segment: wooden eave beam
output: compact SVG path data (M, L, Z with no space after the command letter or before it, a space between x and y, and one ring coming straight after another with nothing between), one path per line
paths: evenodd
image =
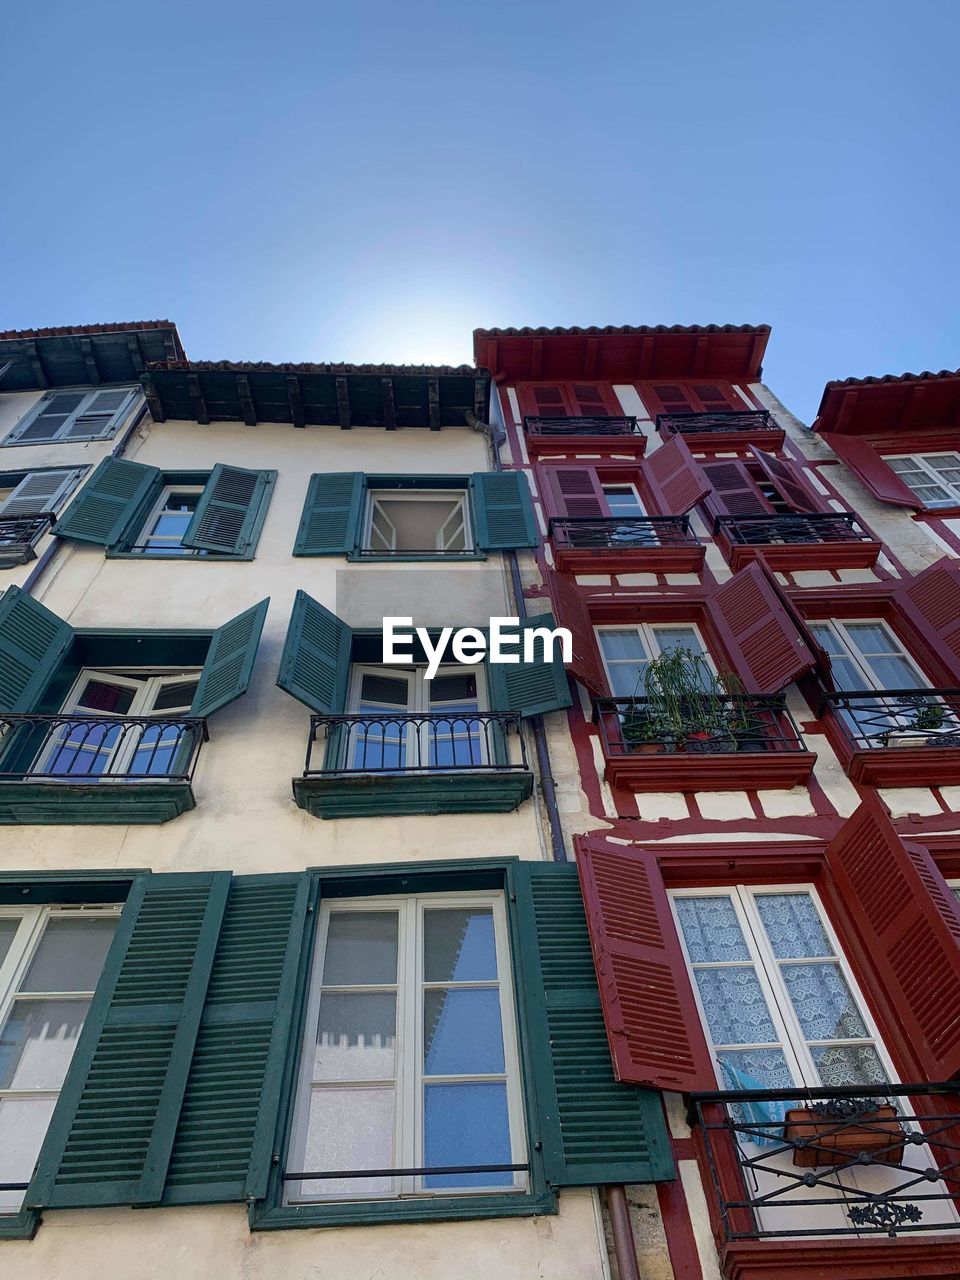
M922 415L927 389L924 385L915 385L909 391L903 402L895 424L898 429L908 429L916 426Z
M145 365L139 341L138 335L132 333L127 335L127 341L126 343L132 366L136 374L139 375L144 372Z
M531 356L530 377L535 380L540 379L542 374L543 341L539 338L532 339L531 350Z
M140 381L151 416L154 422L161 423L166 420L166 415L151 373L147 371L140 375Z
M641 339L638 373L638 377L642 380L648 379L651 376L654 350L653 339L652 335L644 334Z
M292 424L298 428L304 428L306 424L304 404L299 376L295 374L288 374L286 379L288 400Z
M754 334L751 340L748 356L746 377L753 379L759 380L762 373L762 367L760 364L760 356L762 349L763 337L758 334Z
M178 360L179 356L174 339L174 335L172 330L167 330L163 336L165 355L165 359L169 361L174 361Z
M596 375L598 360L599 348L598 338L594 337L587 338L583 368L583 376L586 378L594 378Z
M833 430L838 432L842 431L846 424L850 419L855 408L859 395L858 391L854 390L849 390L844 393Z
M428 410L429 426L432 431L439 431L441 427L439 381L438 377L428 377Z
M245 374L236 374L236 388L241 411L244 423L248 426L255 426L257 422L257 416L249 381L249 377Z
M352 426L351 410L349 396L349 386L346 376L338 375L336 379L336 392L339 424L342 430L349 430Z
M3 379L13 366L14 362L12 359L0 364L0 383L2 383Z
M36 342L33 340L25 340L24 347L27 355L30 361L33 372L38 384L41 389L47 389L50 385L39 354Z
M393 382L392 377L382 377L381 382L381 388L384 424L385 428L389 431L396 431L396 414Z
M203 425L209 424L210 417L198 373L187 373L188 390L193 404L196 421Z
M101 381L100 371L96 361L95 350L90 338L83 335L80 339L80 346L89 379L92 385L99 385Z
M487 411L486 404L486 379L477 376L474 380L474 412L476 417L482 421L485 420Z
M708 349L708 336L702 334L697 336L694 349L692 373L694 377L700 377L705 374Z

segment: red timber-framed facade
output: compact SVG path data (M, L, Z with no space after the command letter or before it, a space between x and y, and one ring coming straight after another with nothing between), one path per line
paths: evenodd
M543 539L525 592L531 603L544 596L574 636L572 740L595 828L573 840L617 1078L663 1090L681 1178L657 1189L673 1276L760 1280L787 1275L863 1279L960 1275L960 1084L960 922L960 563L960 373L829 383L812 433L794 418L761 381L765 326L483 330L475 332L475 360L493 371L504 465L527 472ZM679 647L693 651L726 691L714 708L723 725L682 730L649 705L646 666Z

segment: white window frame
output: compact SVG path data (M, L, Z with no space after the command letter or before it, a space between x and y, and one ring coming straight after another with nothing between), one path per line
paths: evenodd
M596 643L603 663L608 686L612 691L615 687L612 677L612 667L629 665L629 660L616 660L609 662L603 646L601 633L617 631L633 633L639 635L652 660L663 652L656 637L656 632L672 630L679 631L693 631L701 644L703 660L713 674L717 675L717 669L698 624L694 622L686 623L655 623L641 622L633 624L603 624L594 627Z
M397 715L444 715L444 704L435 702L431 698L432 681L424 679L426 667L422 665L384 667L376 664L352 664L347 699L347 714L363 715L360 706L363 676L367 675L407 681L408 699L406 707L397 706L391 709ZM406 765L397 768L412 768L417 759L424 760L428 758L429 738L429 724L425 723L421 729L419 746L411 729L400 726L400 732L406 734ZM483 715L487 710L486 672L482 663L467 670L475 675L477 692L477 715ZM475 767L481 768L489 764L487 735L481 731L478 745L480 758ZM351 730L345 743L346 761L350 762L361 731L359 727ZM435 678L451 675L461 676L465 674L464 666L447 664L439 667ZM468 717L472 712L453 712L451 718ZM445 767L464 767L436 765L435 769L438 773ZM464 732L453 735L467 739L469 735ZM382 717L389 719L390 712L381 712Z
M919 689L932 687L932 682L913 657L895 631L883 618L839 618L831 617L811 619L809 626L829 626L845 651L845 655L853 662L871 690L881 693L885 691L869 665L869 660L846 628L850 625L865 625L881 627L897 647L897 655L915 670Z
M14 426L2 442L2 446L18 445L21 437L37 417L41 415L46 404L54 395L85 392L83 399L59 426L54 434L46 437L31 439L23 442L24 447L40 446L66 440L70 443L111 438L126 418L137 399L142 394L140 388L135 386L100 386L93 389L61 387L49 389ZM104 423L101 430L82 435L69 434L75 421L89 411L97 396L104 391L126 392L126 397Z
M392 1082L395 1092L392 1168L424 1168L424 1079L436 1082L505 1081L511 1152L508 1164L526 1164L527 1154L522 1082L508 925L502 891L470 892L455 894L388 895L321 902L297 1079L297 1091L286 1166L300 1172L315 1172L304 1168L310 1100L314 1089L354 1087L382 1088ZM365 984L333 991L396 990L395 1075L391 1079L313 1082L312 1071L322 989L322 976L331 912L348 911L399 911L397 984ZM424 914L431 909L490 908L493 916L505 1072L482 1075L424 1076L422 992L431 987L490 988L492 981L424 983L423 976ZM394 1189L384 1192L305 1194L302 1183L285 1183L285 1203L300 1204L364 1200L393 1201L406 1198L448 1198L452 1196L486 1196L528 1191L528 1173L516 1171L512 1186L424 1188L420 1175L405 1175L392 1179Z
M884 460L898 477L913 492L917 491L892 464L899 461L908 461L911 465L911 470L922 472L929 480L929 486L935 486L945 491L949 496L944 499L920 499L927 508L950 507L960 505L960 486L945 479L933 465L933 460L949 459L952 467L960 470L960 453L950 450L945 450L924 454L906 454L882 455Z
M373 487L367 495L362 550L370 554L389 556L393 555L458 556L474 553L474 545L467 490L458 488L447 490L394 490L387 487ZM396 547L396 531L389 517L380 506L381 500L392 502L455 502L457 506L438 528L436 535L436 545L434 549L403 550ZM464 547L460 549L449 551L442 545L447 525L459 516L462 522ZM391 548L373 547L374 521L377 514L393 531Z
M635 483L628 481L617 481L615 482L600 482L600 487L604 495L609 518L618 518L618 513L611 511L608 495L608 490L629 490L638 506L638 511L620 517L625 519L634 518L647 518L649 515L639 493Z
M201 484L188 484L164 483L156 502L141 525L130 548L148 557L175 556L179 558L206 554L203 551L183 546L181 540L175 542L171 539L163 539L166 544L153 547L148 546L148 539L157 536L149 532L153 524L165 513L168 501L173 493L180 493L201 496L207 486Z

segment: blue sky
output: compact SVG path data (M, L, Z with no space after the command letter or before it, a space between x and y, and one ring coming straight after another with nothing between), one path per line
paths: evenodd
M455 362L470 359L472 327L516 324L771 323L765 376L791 408L809 421L828 378L960 365L960 92L956 67L960 14L956 0L851 0L588 3L551 0L475 3L190 3L47 3L8 7L2 29L3 198L0 202L0 328L166 317L176 321L192 358Z

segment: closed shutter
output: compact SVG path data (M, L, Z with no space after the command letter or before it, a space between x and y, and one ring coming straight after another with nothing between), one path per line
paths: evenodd
M306 917L309 875L282 874L233 877L168 1166L163 1202L173 1204L260 1199L266 1191L293 1011L294 992Z
M83 472L75 469L55 469L28 473L17 485L6 500L0 503L0 517L9 518L54 513L58 506L76 485Z
M269 597L224 624L214 632L190 710L190 716L205 717L227 705L245 692L249 684L269 603Z
M816 665L817 658L805 641L804 636L781 602L777 589L757 564L751 564L720 585L706 602L710 616L737 674L748 692L766 694L778 692Z
M276 476L276 472L247 470L219 463L214 468L197 504L194 514L181 540L183 546L223 554L244 555L255 542L255 535L262 520L266 498Z
M824 433L822 438L834 452L857 477L873 496L883 503L915 509L923 509L923 502L900 478L868 442L852 437Z
M656 383L644 388L645 393L650 393L652 415L665 414L681 414L698 412L699 406L686 386L678 384Z
M532 662L523 662L524 640L526 632L536 628L554 629L556 624L551 612L522 619L519 628L520 644L504 648L506 653L519 655L521 661L512 664L487 662L488 693L492 709L501 712L511 712L525 717L543 714L569 707L572 701L565 668L562 661L560 641L553 645L554 658L545 662L543 640L537 638L535 650L540 659Z
M752 454L766 475L787 503L796 511L817 513L825 510L825 506L810 490L803 476L801 468L789 461L780 459L754 446L750 446Z
M700 408L705 412L727 412L732 409L747 410L747 406L739 399L729 384L720 383L716 384L693 383L691 389L693 396L699 403Z
M838 890L873 964L879 989L886 992L928 1081L938 1082L960 1074L960 908L928 851L902 841L874 795L850 817L826 850L826 860Z
M960 686L960 564L953 560L943 558L897 588L895 597L900 609L941 663L952 686Z
M655 450L653 454L640 464L642 474L659 515L684 515L710 493L710 484L701 465L694 458L681 436L675 436Z
M23 444L54 439L74 413L78 410L86 397L86 393L58 392L46 396L39 401L35 409L28 412L7 437L7 443L17 442Z
M702 468L711 486L707 504L715 515L747 516L771 514L773 508L750 475L745 465L738 461L731 460L722 462L704 463Z
M609 514L603 490L595 470L591 468L568 466L545 467L539 469L538 474L548 511L551 516L580 518L585 517L602 518Z
M302 590L298 590L291 615L276 684L319 714L338 714L343 712L349 680L353 630L335 615Z
M552 1186L569 1186L651 1182L676 1176L660 1098L652 1092L617 1083L614 1076L576 868L569 864L519 862L512 869L511 878L517 901L520 971L536 1084L545 1176Z
M597 696L603 697L609 694L605 672L599 651L597 639L584 595L577 585L558 573L547 571L547 585L554 612L559 625L567 628L571 632L573 656L569 671Z
M518 398L522 415L527 416L551 418L561 418L569 416L573 410L569 401L560 385L537 385L520 383L517 388Z
M123 913L42 1150L34 1182L26 1198L30 1208L131 1204L148 1205L160 1202L230 884L229 872L147 876L135 883Z
M110 547L126 539L135 527L138 520L145 518L150 505L159 493L162 483L161 472L156 468L117 458L105 458L51 529L59 536Z
M666 890L653 852L608 844L598 837L575 836L576 859L616 1079L673 1091L716 1088L716 1075L702 1028Z
M25 713L33 710L73 638L74 632L72 627L17 586L10 586L0 595L0 712Z
M365 478L362 472L315 474L311 476L294 548L294 556L347 555L353 553L359 541L365 489Z
M473 510L475 543L481 550L498 550L537 546L539 541L529 485L522 471L475 473L472 477Z
M577 414L586 417L605 417L610 416L610 408L603 388L599 385L575 383L571 385L570 391L576 406ZM620 407L614 407L614 412L619 415Z
M63 430L61 439L89 439L104 438L113 434L122 421L139 392L128 388L114 390L104 390L91 393L82 404L79 411Z

